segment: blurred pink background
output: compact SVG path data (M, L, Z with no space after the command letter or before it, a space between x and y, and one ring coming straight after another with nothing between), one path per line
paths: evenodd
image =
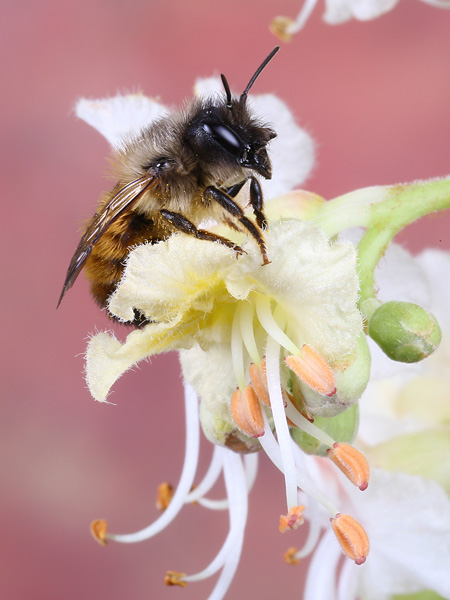
M82 377L84 347L89 333L111 325L92 303L82 277L56 312L55 307L70 258L78 242L80 224L94 212L99 193L110 185L105 178L108 147L100 135L76 118L71 110L78 96L93 98L139 89L174 105L190 95L195 77L224 72L234 89L241 90L258 64L276 43L267 26L276 14L296 15L301 2L284 1L77 0L3 1L0 36L2 69L2 152L3 358L0 451L2 458L0 597L11 599L77 600L84 598L187 600L206 598L214 582L192 584L183 590L162 585L166 569L196 572L204 567L219 549L228 529L227 516L189 505L163 534L143 544L97 546L87 530L92 518L106 517L115 532L135 531L156 518L155 491L161 481L178 482L184 451L184 420L181 384L176 355L162 356L123 377L114 388L113 406L94 404ZM450 142L450 11L437 10L419 1L402 1L394 11L375 21L330 27L321 22L322 5L316 10L303 32L282 50L254 88L255 93L274 92L288 102L300 122L318 141L318 163L305 187L330 198L359 187L440 176L449 172ZM284 506L282 478L264 459L250 500L250 513L242 561L228 597L267 600L277 597L301 598L304 568L284 565L282 555L289 545L300 545L301 531L283 536L277 533L278 517ZM426 246L449 248L449 214L425 219L401 235L402 242L415 252ZM204 442L201 472L206 468L211 450Z

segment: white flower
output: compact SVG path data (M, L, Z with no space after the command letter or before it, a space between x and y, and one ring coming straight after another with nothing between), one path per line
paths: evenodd
M326 23L334 25L343 23L353 18L361 21L365 21L377 18L394 8L400 0L325 0L325 11L322 17ZM290 41L293 35L302 29L319 0L304 0L301 10L295 20L288 17L276 17L271 24L271 28L272 32L284 41ZM450 0L421 0L428 4L440 8L450 8Z
M215 451L210 470L203 483L190 493L197 461L198 433L196 398L190 383L201 396L200 419L207 436L218 446L226 446L238 452L262 448L286 477L287 514L280 518L280 530L294 529L301 524L303 507L298 505L297 490L299 485L328 510L336 524L337 535L342 535L343 521L336 519L339 509L302 472L295 457L298 449L290 437L287 418L331 449L330 458L345 471L340 452L353 454L362 465L359 473L345 472L361 490L367 486L368 473L364 459L346 443L335 449L333 438L310 422L310 415L330 416L342 412L358 399L367 382L369 361L362 331L362 316L357 306L358 288L355 247L349 242L331 241L318 226L293 218L276 219L265 234L270 263L262 266L259 248L250 240L236 239L246 252L239 259L231 249L180 234L154 245L143 245L130 252L122 282L109 300L108 311L124 321L131 320L134 307L151 320L144 328L131 332L123 344L106 332L92 337L87 352L86 374L90 390L97 400L103 401L115 380L136 362L155 353L173 349L179 349L186 382L187 441L185 469L176 491L160 520L134 535L107 534L103 522L96 522L92 528L97 539L127 542L142 540L159 532L177 513L184 502L196 500L210 507L218 507L203 497L223 470L227 489L230 515L230 533L220 553L205 570L194 576L169 573L166 582L183 585L223 570L211 599L223 597L237 565L246 517L247 490L255 474L256 457L241 458L222 448ZM312 145L308 136L295 126L285 106L272 96L249 99L255 108L283 132L273 149L275 174L271 191L285 192L306 175L312 165ZM146 122L146 108L155 116L163 110L151 100L135 97L78 104L77 112L103 133L116 147L132 137ZM299 194L298 198L277 201L267 215L293 211L294 216L324 202L315 196ZM139 109L130 132L126 127L128 104ZM358 563L366 559L364 547L348 554Z
M144 244L130 252L122 282L109 299L108 310L124 322L133 318L135 308L150 319L147 325L130 333L123 344L108 332L93 336L87 349L86 372L89 388L96 399L103 402L116 379L137 362L156 353L176 349L180 354L185 381L186 449L183 473L173 495L168 486L160 488L159 503L164 512L158 520L132 535L107 533L105 521L94 521L92 530L98 541L136 542L156 535L172 521L186 502L197 502L209 509L229 509L230 531L219 553L207 567L195 575L167 572L166 584L183 586L221 572L209 600L223 599L239 562L248 507L247 496L257 473L257 454L239 455L261 449L284 475L287 508L280 518L280 531L295 529L303 523L303 511L311 523L306 544L291 560L308 555L317 544L321 531L321 507L330 515L333 530L345 554L361 568L370 549L366 531L348 512L368 522L374 536L376 552L387 543L370 519L384 508L378 500L385 495L386 477L382 474L367 507L343 492L341 478L322 476L336 465L361 494L368 486L369 468L365 457L349 444L356 434L358 410L356 403L368 383L370 355L363 329L363 314L369 323L380 304L373 288L371 274L388 241L386 237L424 213L449 207L448 181L443 180L389 188L375 188L355 192L327 203L313 194L297 192L273 199L265 187L269 229L264 234L271 263L261 266L261 254L254 241L232 231L230 235L246 252L237 258L234 250L179 233L156 245ZM159 104L140 95L78 104L77 113L103 133L115 147L124 143L165 110ZM254 102L272 123L287 132L278 138L277 162L272 191L285 192L311 169L313 147L307 135L293 125L284 105L267 96ZM215 447L209 471L192 492L199 450L199 423ZM337 238L342 229L355 225L365 226L371 235L360 242L358 260L355 245ZM223 472L228 499L216 502L205 497ZM398 509L406 494L392 482L392 517L397 522L403 514ZM317 459L304 459L303 446L328 457L325 469L316 466ZM300 164L297 170L291 162L285 171L283 157L290 155ZM429 489L422 495L417 484L417 508ZM445 513L445 497L439 505ZM202 94L212 87L206 82ZM391 524L387 517L384 532ZM436 539L432 531L430 545ZM238 199L245 205L245 196Z
M315 551L306 587L305 600L333 599L335 578L339 579L337 599L390 600L395 594L411 594L430 589L444 598L450 598L450 441L448 390L450 375L450 320L448 316L450 289L447 284L450 273L450 254L434 250L427 250L414 259L403 249L393 246L378 270L377 281L381 286L383 300L399 296L410 301L419 301L440 318L444 335L440 351L412 368L391 363L373 343L372 353L375 375L360 401L360 425L358 439L373 468L370 486L363 499L343 482L339 484L340 503L363 523L371 543L370 559L358 570L349 562L338 578L336 567L340 550L328 532ZM310 467L320 485L329 487L332 472L316 458L309 458ZM325 584L319 574L325 570L330 574Z
M366 600L391 600L396 594L410 594L430 589L446 598L450 598L450 577L448 567L450 559L450 499L441 486L433 481L399 472L372 468L370 486L362 498L345 486L340 487L340 503L346 510L350 510L364 525L370 540L370 554L364 565L357 567L348 560L339 576L337 567L341 551L330 532L325 533L313 555L303 598L307 600L355 600L360 597ZM326 486L331 486L328 472ZM338 593L334 593L337 579Z

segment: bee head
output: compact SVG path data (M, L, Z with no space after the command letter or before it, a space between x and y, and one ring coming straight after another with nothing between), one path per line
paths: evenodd
M280 48L276 47L261 64L250 80L244 91L239 98L233 98L227 81L224 75L220 75L225 91L225 102L205 106L195 121L191 125L191 139L195 150L200 156L204 155L215 161L222 161L255 171L266 179L270 179L272 175L271 163L266 148L269 141L276 137L276 133L253 117L247 106L247 96L250 89L261 72Z

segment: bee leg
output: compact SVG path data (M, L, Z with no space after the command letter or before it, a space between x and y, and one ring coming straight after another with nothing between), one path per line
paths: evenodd
M232 198L235 198L243 187L247 181L247 179L244 179L244 180L227 188L224 190L227 195Z
M237 244L226 238L205 230L197 228L194 224L181 214L163 209L159 214L175 228L182 232L195 237L198 239L220 243L234 250L238 254L245 254L245 251Z
M219 204L223 208L240 222L255 239L259 246L263 260L263 265L271 263L268 258L264 239L258 227L257 227L245 216L243 211L237 203L224 192L212 186L208 186L204 192L204 198L207 199L211 198Z
M263 230L267 230L268 227L266 219L262 209L263 209L263 196L261 186L259 182L255 177L251 176L250 179L250 202L253 209L258 226Z
M266 219L262 209L263 207L263 195L259 180L252 176L250 178L250 203L253 209L258 226L265 231L268 228ZM248 180L246 179L241 182L225 189L225 194L234 199Z

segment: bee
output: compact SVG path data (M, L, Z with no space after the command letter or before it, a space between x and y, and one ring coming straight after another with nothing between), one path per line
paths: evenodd
M83 268L90 283L91 294L100 307L106 307L108 298L118 285L124 269L124 263L132 248L144 242L155 243L165 240L177 231L201 239L222 244L234 250L237 255L244 253L243 249L233 241L200 227L202 221L213 218L237 230L247 232L258 244L264 265L269 262L263 232L267 227L263 209L263 194L257 175L270 180L272 173L271 163L267 152L267 144L277 135L270 127L260 122L251 112L247 104L247 95L257 78L280 48L276 46L254 73L241 96L233 98L227 79L221 74L225 94L211 98L195 98L180 111L157 119L115 152L112 158L118 182L112 190L101 198L97 211L89 222L69 265L64 284L58 302L59 306L65 294L72 286ZM246 217L242 208L234 199L249 180L249 199L256 223ZM134 325L142 325L142 316L135 310Z

